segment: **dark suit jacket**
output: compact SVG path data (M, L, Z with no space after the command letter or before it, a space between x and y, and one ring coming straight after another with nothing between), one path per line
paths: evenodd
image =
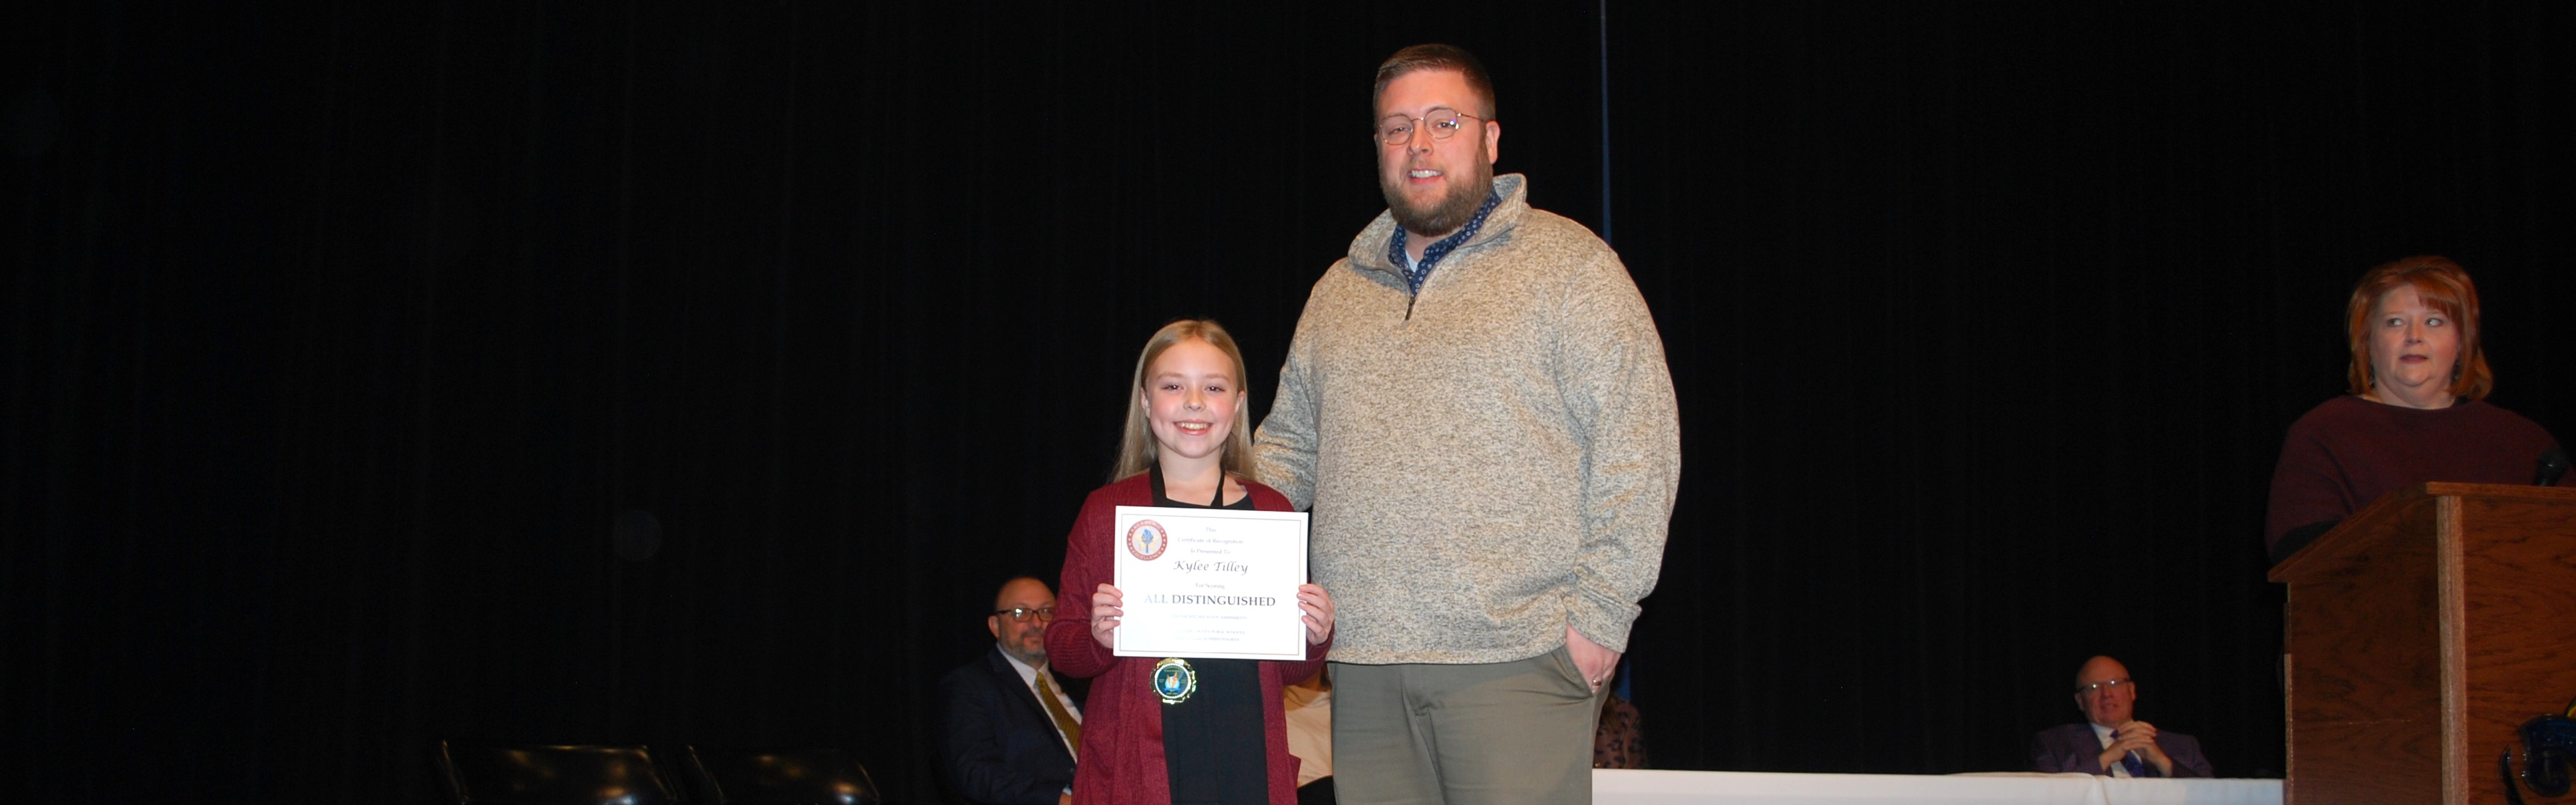
M2041 772L2079 772L2098 775L2109 774L2098 762L2103 746L2089 723L2076 723L2040 731L2033 736L2030 751L2033 770ZM2210 778L2213 773L2196 740L2191 736L2158 728L2155 743L2173 762L2173 778ZM2151 777L2161 776L2153 763L2147 763L2144 776Z
M1054 805L1074 778L1075 760L1033 692L996 646L981 657L955 669L942 678L938 690L944 706L938 740L942 776L955 794L983 805ZM1050 684L1060 684L1063 679L1050 673Z

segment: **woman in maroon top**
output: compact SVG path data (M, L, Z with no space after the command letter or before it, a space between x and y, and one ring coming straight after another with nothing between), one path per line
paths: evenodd
M2557 444L2547 431L2528 419L2483 402L2493 383L2480 342L2478 297L2468 275L2455 263L2440 256L2419 256L2379 266L2364 275L2347 304L2349 394L2329 400L2301 417L2288 431L2270 491L2265 543L2276 563L2367 504L2398 488L2430 481L2519 484L2532 482L2539 457Z

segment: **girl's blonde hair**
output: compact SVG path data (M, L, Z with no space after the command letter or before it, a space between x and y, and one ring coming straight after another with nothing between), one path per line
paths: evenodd
M1155 360L1170 347L1187 340L1198 339L1222 351L1233 363L1233 379L1238 392L1243 392L1246 371L1243 356L1229 333L1213 320L1181 319L1164 326L1149 339L1136 364L1118 455L1110 481L1115 481L1144 471L1156 461L1158 448L1145 412L1144 392L1147 373ZM1228 474L1240 478L1249 476L1250 444L1249 405L1238 404L1222 454L1219 467Z

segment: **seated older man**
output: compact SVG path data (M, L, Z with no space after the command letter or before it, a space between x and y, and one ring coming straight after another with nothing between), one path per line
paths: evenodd
M1075 697L1048 667L1042 634L1055 613L1055 595L1042 580L1023 577L1009 580L998 593L986 626L997 642L992 650L946 674L939 683L939 695L944 705L938 742L942 776L956 795L979 805L1061 805L1069 802L1080 738L1080 710Z
M2064 725L2035 733L2031 745L2032 768L2040 772L2079 772L2120 777L2212 778L2213 772L2194 737L2162 730L2132 717L2137 688L2124 665L2107 656L2096 656L2087 661L2076 676L2074 698L2089 723Z

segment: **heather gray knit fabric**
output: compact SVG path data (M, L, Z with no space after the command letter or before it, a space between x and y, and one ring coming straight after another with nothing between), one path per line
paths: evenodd
M1527 206L1524 177L1513 173L1494 180L1502 200L1477 235L1448 255L1414 298L1385 248L1397 225L1381 214L1315 285L1299 323L1271 410L1256 436L1258 478L1312 511L1312 576L1336 601L1335 661L1364 664L1505 662L1537 656L1561 646L1568 623L1600 645L1625 651L1629 627L1656 580L1680 470L1676 403L1658 335L1643 299L1615 253L1580 224Z

